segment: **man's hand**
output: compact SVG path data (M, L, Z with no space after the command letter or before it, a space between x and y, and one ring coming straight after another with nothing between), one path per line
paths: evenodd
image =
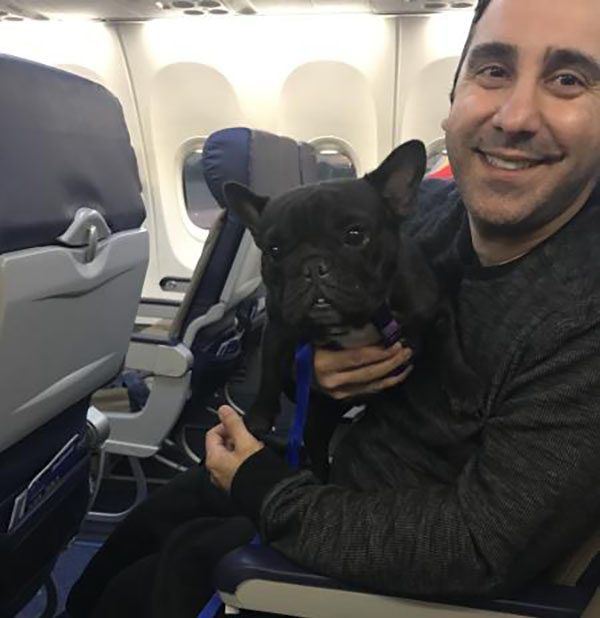
M234 477L241 464L250 456L264 447L263 443L257 440L246 429L243 419L230 406L221 406L217 412L222 423L213 428L207 433L205 442L206 450L206 466L209 472L212 483L223 491L229 492Z
M408 376L412 370L412 365L408 365L399 375L390 375L395 369L407 364L412 356L412 349L403 347L398 343L388 349L381 346L369 346L352 349L335 351L316 348L314 356L314 375L317 382L328 395L337 400L342 400L356 396L380 392L403 382Z

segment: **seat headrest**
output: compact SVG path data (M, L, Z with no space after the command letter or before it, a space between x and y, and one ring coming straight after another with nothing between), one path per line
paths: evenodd
M222 189L225 182L234 181L244 184L256 193L271 196L281 193L301 184L302 179L299 161L299 144L290 138L276 135L267 132L240 127L218 130L210 135L204 145L203 154L204 173L207 185L221 208L228 208Z
M88 207L97 210L104 218L113 232L140 227L145 217L137 166L120 104L110 92L97 83L51 67L6 55L0 55L0 135L0 249L0 253L56 243L56 239L67 229L79 208Z

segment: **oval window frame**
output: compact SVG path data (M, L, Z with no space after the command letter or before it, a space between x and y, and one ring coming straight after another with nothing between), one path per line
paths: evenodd
M355 174L354 178L358 178L361 174L361 169L360 162L355 150L348 142L341 138L332 135L328 135L311 139L308 143L315 148L318 156L324 150L328 149L337 151L336 153L346 157L350 162Z
M201 240L205 240L214 222L214 219L207 228L200 225L191 217L191 210L188 205L185 175L186 169L186 163L191 156L196 153L202 152L208 136L196 136L185 141L181 146L178 153L176 169L178 173L178 180L177 184L179 193L179 200L182 206L182 212L183 218L186 228L193 236ZM222 209L211 193L211 198L215 206L215 218Z

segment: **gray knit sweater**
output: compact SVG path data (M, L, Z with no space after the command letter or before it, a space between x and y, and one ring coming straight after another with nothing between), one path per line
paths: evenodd
M481 268L471 246L464 207L454 185L433 180L422 185L419 213L410 230L455 299L460 335L466 359L486 382L485 398L476 415L450 409L434 364L421 356L406 383L373 399L336 450L330 483L322 486L309 471L292 472L264 449L243 464L233 482L232 497L259 525L263 538L290 558L310 569L378 591L398 595L487 595L500 593L531 580L581 541L600 520L600 187L582 211L554 236L517 261L500 267Z

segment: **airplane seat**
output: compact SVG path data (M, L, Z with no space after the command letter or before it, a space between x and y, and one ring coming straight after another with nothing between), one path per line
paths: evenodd
M204 400L229 378L242 357L246 333L260 322L265 309L260 273L260 254L250 234L228 207L222 189L226 181L233 180L243 183L259 194L274 195L301 184L299 145L290 138L241 127L220 130L209 136L203 148L203 160L207 184L223 211L211 230L183 300L165 336L140 332L133 335L126 363L126 367L141 371L152 378L148 398L139 412L113 410L98 399L97 403L110 419L111 435L105 446L106 453L125 455L131 458L143 458L155 455L176 426L182 427L187 414L202 409ZM105 521L123 518L129 510L118 514L94 513L93 518ZM181 439L182 446L192 461L199 458ZM145 488L139 484L136 504L145 494ZM143 483L139 473L136 481Z
M264 612L309 618L335 618L341 616L348 618L385 618L392 616L399 618L462 618L466 615L475 617L488 618L507 616L549 618L598 618L600 614L600 527L587 540L562 562L547 572L534 583L510 595L497 599L471 599L462 601L438 599L399 598L372 593L309 571L293 563L271 547L256 545L242 547L231 552L220 561L214 574L215 585L226 605L241 611Z
M148 233L140 228L145 216L136 162L119 102L104 87L72 74L18 58L0 54L0 163L0 480L0 616L14 616L49 577L58 554L76 533L87 509L90 497L89 476L90 433L87 418L91 393L118 374L126 352L148 262Z

